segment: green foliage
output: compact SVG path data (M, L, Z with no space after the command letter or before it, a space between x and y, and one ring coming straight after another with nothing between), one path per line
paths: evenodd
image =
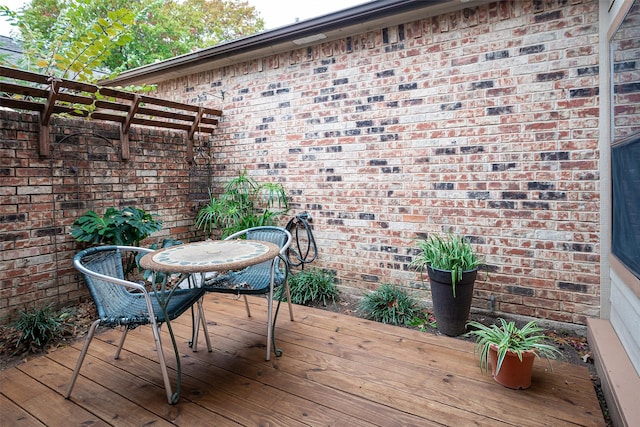
M390 284L382 284L379 288L372 292L367 293L359 303L358 311L366 318L388 324L399 325L410 325L414 319L422 315L423 308L417 299L410 295L406 290Z
M274 225L277 217L288 212L288 200L284 187L278 183L259 183L247 174L245 170L237 177L228 182L225 187L224 193L216 197L209 191L210 200L198 210L195 224L196 228L201 229L206 232L211 232L215 229L221 229L223 238L239 231L253 227Z
M499 372L505 357L508 351L515 352L522 362L522 353L528 351L533 351L537 357L543 356L548 359L552 359L561 354L554 346L546 343L548 337L542 333L544 330L536 325L535 321L531 321L521 328L518 328L513 321L507 323L503 318L499 318L500 325L493 324L488 326L475 321L471 321L466 325L475 329L464 335L468 336L476 336L476 342L475 352L480 354L480 368L485 371L489 371L489 350L492 345L496 345L498 358L495 370L496 374Z
M476 252L469 243L459 236L449 233L444 237L432 234L427 238L418 241L418 247L422 252L412 261L410 265L422 273L427 267L447 271L451 271L451 275L453 287L453 293L455 298L455 284L461 280L464 272L477 269L481 262Z
M19 337L16 343L16 348L25 348L29 352L36 352L44 349L46 345L59 335L61 334L64 328L63 323L64 318L67 314L66 312L58 313L49 306L25 312L21 312L15 328L19 331Z
M135 14L126 8L112 8L102 16L96 17L90 21L82 21L86 9L92 5L91 0L54 1L48 0L34 0L30 6L26 6L21 12L13 12L6 8L0 11L3 15L8 15L13 24L19 28L23 44L23 56L19 68L61 78L91 82L97 80L93 73L101 70L111 51L127 44L132 40L130 30L134 22ZM55 20L50 14L55 13Z
M428 328L436 328L437 324L434 315L425 310L425 311L414 317L409 323L409 325L418 328L422 332L428 331Z
M71 236L78 241L96 245L101 244L116 245L139 246L141 241L162 228L162 222L154 219L154 215L148 213L141 209L133 207L126 207L120 210L110 206L102 217L94 211L88 211L76 220L71 227Z
M92 73L98 70L110 74L145 65L255 33L264 29L264 21L257 16L256 10L245 1L214 0L33 0L20 10L12 11L6 7L0 8L0 15L7 16L20 33L25 51L26 63L20 64L19 68L64 77L90 81L94 80Z
M328 301L334 303L339 296L339 292L335 284L335 273L322 269L312 268L308 270L304 270L290 274L288 278L290 289L291 301L296 304L300 304L304 305L318 303L322 303L325 307ZM284 287L279 287L279 294L283 293Z

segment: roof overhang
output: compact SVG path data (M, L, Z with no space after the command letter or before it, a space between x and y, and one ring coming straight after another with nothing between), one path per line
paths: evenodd
M124 72L114 79L102 81L99 84L108 86L142 84L152 84L238 63L285 52L321 42L325 42L385 27L413 21L488 2L487 0L480 1L466 0L376 0L332 13L263 32L225 43Z

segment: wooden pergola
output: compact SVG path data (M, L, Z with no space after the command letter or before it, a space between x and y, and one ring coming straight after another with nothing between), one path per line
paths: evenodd
M121 151L123 160L129 159L129 140L128 133L132 125L138 125L185 131L187 135L187 158L190 162L193 158L193 140L196 133L213 134L222 115L221 110L181 103L111 88L38 74L21 70L0 66L0 107L37 112L39 116L40 131L39 154L44 157L50 156L50 122L52 115L59 114L118 123L120 130Z

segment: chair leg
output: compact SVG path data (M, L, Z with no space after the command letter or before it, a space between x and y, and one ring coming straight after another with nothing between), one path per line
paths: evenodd
M268 302L267 315L267 335L266 352L266 356L265 360L268 361L270 360L271 351L272 331L272 322L273 300L273 287L267 297Z
M199 303L198 309L200 313L199 318L201 319L202 323L203 331L205 336L205 340L207 345L208 352L212 352L212 348L211 341L210 337L208 333L208 327L207 322L205 316L202 300Z
M207 347L208 352L212 352L212 347L210 337L208 333L208 328L204 312L203 305L203 299L200 299L197 304L198 305L196 315L195 324L193 328L192 345L192 349L195 353L197 350L197 342L199 334L199 327L201 321Z
M250 308L248 302L247 296L245 295L243 295L245 304L245 306L247 313L248 317L251 317Z
M94 335L97 327L100 323L100 319L93 322L89 330L82 349L78 359L70 382L64 397L67 399L69 398L76 381L88 349Z
M129 329L127 326L124 326L124 329L118 346L116 350L116 352L114 356L114 359L119 359L119 357Z
M168 371L160 338L160 329L154 319L151 324L153 334L157 353L162 373L168 403L172 405L177 403L177 396L173 395L171 384L169 378Z
M190 344L193 352L197 352L198 339L199 335L199 327L201 319L201 313L199 307L195 314L193 312L193 306L192 308L192 338ZM198 303L200 306L202 298Z
M288 282L289 281L285 281L285 289L287 301L288 303L290 318L291 321L294 321L293 308L291 300L290 289Z

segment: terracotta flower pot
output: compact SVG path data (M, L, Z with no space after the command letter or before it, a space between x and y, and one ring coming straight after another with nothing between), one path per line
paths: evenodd
M508 388L515 389L526 389L531 386L532 370L535 357L535 353L531 351L526 351L522 353L522 362L515 352L509 351L506 354L498 374L495 372L497 364L497 346L491 345L489 349L489 361L492 371L492 375L495 381Z

